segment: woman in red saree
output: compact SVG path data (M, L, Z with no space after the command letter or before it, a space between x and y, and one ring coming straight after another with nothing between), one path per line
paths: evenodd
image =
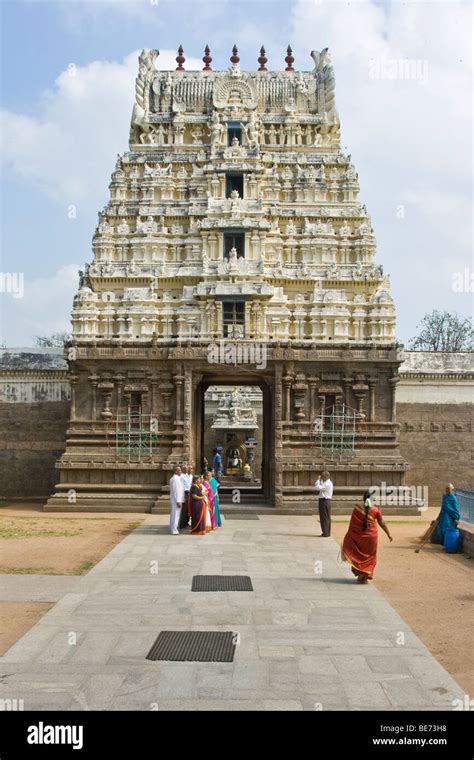
M212 477L212 471L207 471L204 475L202 484L207 493L209 508L211 524L213 530L217 528L217 524L216 519L214 505L214 492L211 485L210 481Z
M374 570L377 562L378 524L388 536L389 540L393 540L381 512L380 508L372 505L370 491L366 491L363 498L364 506L356 505L352 513L349 528L344 539L342 549L342 558L350 563L352 572L357 578L358 583L366 583L373 578Z
M195 474L190 490L188 500L188 508L191 519L191 533L198 535L204 535L207 531L206 525L207 521L208 511L206 496L203 491L201 483L201 477Z

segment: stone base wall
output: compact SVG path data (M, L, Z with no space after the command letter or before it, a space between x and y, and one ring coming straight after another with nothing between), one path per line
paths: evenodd
M397 420L400 425L400 451L410 465L406 475L406 485L428 486L430 506L440 506L446 483L451 482L458 488L474 491L474 405L466 403L455 404L409 403L398 403L397 408Z
M408 485L428 485L430 506L439 506L446 481L453 482L456 487L474 490L474 404L452 404L402 403L397 406L397 418L400 425L400 447L402 455L410 464L405 480ZM70 404L66 401L35 403L0 403L0 497L45 497L50 496L58 479L58 472L55 468L55 462L64 451Z
M463 521L458 524L459 529L461 533L461 544L462 552L469 558L474 557L474 526Z
M70 411L70 402L65 400L34 403L0 403L0 497L49 497L58 479L58 472L55 467L55 463L65 449L66 432Z

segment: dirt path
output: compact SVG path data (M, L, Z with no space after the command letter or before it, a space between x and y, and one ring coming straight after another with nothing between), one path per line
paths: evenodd
M379 531L378 560L373 582L443 666L470 695L474 694L474 606L474 559L467 559L463 554L446 554L441 546L427 544L417 554L418 539L438 513L438 509L431 509L421 518L406 519L392 517L387 519L394 540L391 544L383 532ZM332 535L341 544L349 523L337 517L338 522L333 524Z

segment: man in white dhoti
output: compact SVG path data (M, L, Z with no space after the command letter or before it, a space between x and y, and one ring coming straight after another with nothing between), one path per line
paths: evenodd
M188 499L192 481L192 467L186 465L182 465L181 470L181 478L184 490L184 502L180 512L178 527L179 531L189 525L188 503Z
M170 487L170 500L171 504L170 529L171 534L175 535L179 534L178 528L180 513L180 511L184 504L184 486L181 477L182 472L179 466L175 468L175 473L171 478L169 483Z

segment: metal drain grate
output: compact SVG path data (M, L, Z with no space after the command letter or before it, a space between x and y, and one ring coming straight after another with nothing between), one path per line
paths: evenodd
M225 520L229 519L244 520L259 520L259 516L253 513L246 514L238 513L232 514L234 513L224 513Z
M233 662L238 634L228 631L223 632L217 631L161 631L145 659L154 660L181 661L216 662Z
M204 575L193 576L191 592L234 591L253 591L252 583L249 576L241 575L234 576Z

